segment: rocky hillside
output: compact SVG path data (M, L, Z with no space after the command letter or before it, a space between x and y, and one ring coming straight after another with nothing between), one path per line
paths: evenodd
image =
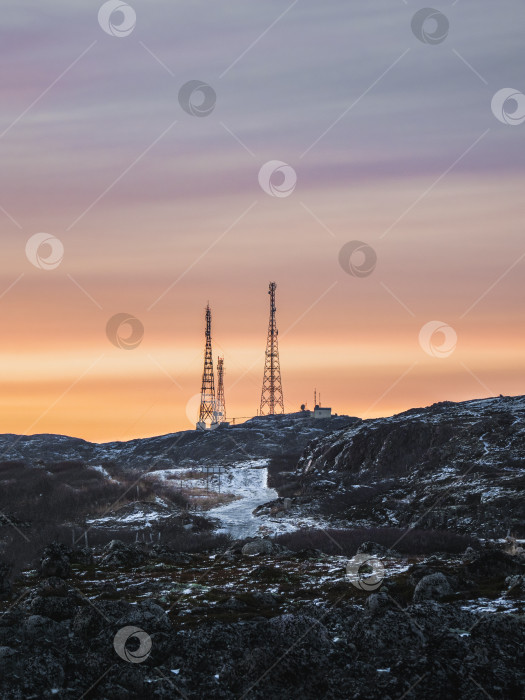
M191 430L157 437L138 439L125 442L92 443L76 438L57 435L40 435L20 436L9 434L0 435L0 453L2 461L18 461L33 466L41 466L60 461L83 461L86 465L104 467L111 473L113 463L121 469L149 470L208 463L225 464L283 454L300 454L312 439L355 423L359 419L341 415L330 419L313 419L309 411L292 414L258 417L239 425L204 431Z
M525 503L523 496L525 481L525 397L503 397L459 403L444 402L420 409L415 409L387 418L361 421L335 434L322 437L312 442L299 462L298 472L302 476L303 494L301 507L348 526L382 525L449 529L485 537L504 537L509 529L514 536L525 537Z

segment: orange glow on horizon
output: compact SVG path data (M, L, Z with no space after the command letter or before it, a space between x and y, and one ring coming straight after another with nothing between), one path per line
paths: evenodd
M224 354L226 403L229 417L255 415L259 404L268 313L267 284L277 281L277 313L285 410L296 411L306 401L311 407L314 386L334 412L369 418L386 415L443 400L465 400L489 395L525 393L523 354L525 332L521 318L522 272L517 264L492 286L522 253L522 220L518 206L524 180L509 176L492 183L485 177L448 176L436 197L425 200L405 223L382 240L380 235L422 186L415 180L364 182L347 194L341 187L310 193L318 216L331 227L333 237L292 198L279 203L264 200L193 267L203 249L249 204L235 196L226 209L216 201L205 218L191 219L187 203L167 205L139 204L123 212L103 211L104 231L111 231L101 248L91 235L100 210L64 238L66 253L62 266L51 272L36 270L21 259L20 235L7 246L3 290L24 273L1 300L4 333L0 355L3 378L0 408L0 432L68 434L96 441L122 440L194 428L186 413L187 403L200 391L203 345L203 311L208 298L213 311L213 355ZM377 250L378 264L373 274L363 279L351 278L338 266L337 257L342 244L351 239L365 240ZM456 351L446 360L427 356L418 344L420 327L434 318L451 325L459 336ZM134 351L123 351L110 344L105 331L108 317L122 310L138 316L145 328L144 340ZM182 212L193 235L176 237L167 223ZM507 242L502 247L492 233L504 210ZM155 246L142 234L154 222ZM381 191L381 216L373 204ZM476 227L464 225L474 210Z

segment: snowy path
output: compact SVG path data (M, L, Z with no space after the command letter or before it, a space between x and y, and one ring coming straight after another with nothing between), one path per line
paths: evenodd
M243 538L256 535L260 526L264 524L263 519L252 516L252 512L257 506L277 498L277 492L267 486L267 460L254 460L254 461L238 463L234 466L226 468L221 477L221 491L225 493L231 493L241 497L240 499L208 511L207 515L219 519L222 524L221 531L229 533L235 538Z

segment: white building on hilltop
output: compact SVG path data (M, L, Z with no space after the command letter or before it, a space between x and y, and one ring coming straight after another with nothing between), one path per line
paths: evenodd
M317 404L314 408L313 417L317 419L324 418L331 418L332 412L332 411L331 407L322 407L318 405Z

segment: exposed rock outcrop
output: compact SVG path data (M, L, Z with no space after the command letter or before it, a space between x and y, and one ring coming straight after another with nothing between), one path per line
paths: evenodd
M303 493L310 495L311 510L351 525L370 525L448 529L488 537L502 538L509 532L523 538L525 530L525 397L502 397L461 403L445 402L421 409L414 409L392 417L363 421L335 434L319 438L309 445L299 464L298 471L302 478Z

